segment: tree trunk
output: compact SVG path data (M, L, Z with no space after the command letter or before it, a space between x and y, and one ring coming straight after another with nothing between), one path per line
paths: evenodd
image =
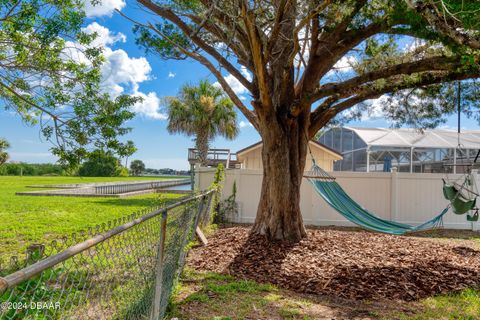
M208 132L205 132L205 130L199 130L196 137L195 141L198 154L198 160L202 166L207 166L207 160L208 156L209 146Z
M263 235L272 240L278 240L299 241L306 236L300 209L300 188L302 180L308 144L304 125L299 125L299 120L289 120L294 124L284 125L276 124L272 126L272 122L262 131L263 145L262 153L263 169L263 177L261 194L256 219L251 233Z

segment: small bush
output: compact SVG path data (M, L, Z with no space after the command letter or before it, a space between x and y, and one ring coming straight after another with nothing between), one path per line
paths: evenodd
M88 159L79 169L79 176L101 177L124 176L122 175L128 176L128 171L122 170L127 168L121 167L118 159L114 156L102 150L96 150L89 154Z

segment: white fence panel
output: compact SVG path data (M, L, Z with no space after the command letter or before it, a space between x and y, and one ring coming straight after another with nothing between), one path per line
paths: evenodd
M334 172L337 181L353 199L371 212L382 218L412 224L420 224L430 219L442 211L448 205L448 201L444 199L442 191L442 174L380 173L344 172ZM234 181L237 187L237 201L239 205L239 213L234 222L245 223L250 223L254 222L261 191L262 175L262 170L235 169L226 171L226 176L222 199L227 198L231 193ZM328 225L345 226L353 226L353 224L344 218L327 204L316 192L308 181L304 178L301 188L301 200L300 204L305 224L324 226ZM478 224L473 225L467 221L465 215L455 215L450 211L444 218L444 226L448 228L467 229L478 229ZM195 185L197 189L203 190L207 188L213 180L215 169L209 168L197 168L195 175ZM451 175L452 180L461 176L459 175ZM480 184L479 176L477 173L477 184Z

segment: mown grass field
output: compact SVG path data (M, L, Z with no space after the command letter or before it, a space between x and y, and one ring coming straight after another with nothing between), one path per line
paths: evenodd
M160 179L163 177L93 178L67 177L36 177L0 176L0 257L4 258L17 255L22 255L28 245L32 243L47 243L52 240L111 220L160 203L162 201L173 201L183 196L179 194L150 194L124 198L51 197L47 196L16 196L15 192L24 191L42 190L29 188L26 186L37 184L58 184L104 182L146 180Z

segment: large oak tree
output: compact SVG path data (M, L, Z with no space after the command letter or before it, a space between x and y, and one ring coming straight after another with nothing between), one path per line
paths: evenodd
M311 0L183 0L163 1L137 0L137 5L149 13L137 18L126 17L136 24L137 40L147 51L166 59L193 59L205 66L217 80L238 108L262 136L263 144L262 156L264 172L261 196L253 232L275 239L298 240L306 236L299 207L301 180L306 165L307 141L322 128L350 110L349 116L368 109L369 104L363 102L385 95L393 100L383 106L384 115L398 122L424 126L435 126L440 122L439 118L454 111L453 104L443 98L452 94L452 82L463 81L475 97L476 80L479 76L478 27L468 21L479 21L478 3L466 8L457 6L460 2L450 0L445 8L452 4L468 15L456 15L454 28L448 22L452 20L440 11L444 2L432 1L378 0ZM229 73L251 93L251 103L247 106L236 94L225 77ZM337 69L347 64L351 67L347 73ZM467 112L472 112L472 104L466 104Z

